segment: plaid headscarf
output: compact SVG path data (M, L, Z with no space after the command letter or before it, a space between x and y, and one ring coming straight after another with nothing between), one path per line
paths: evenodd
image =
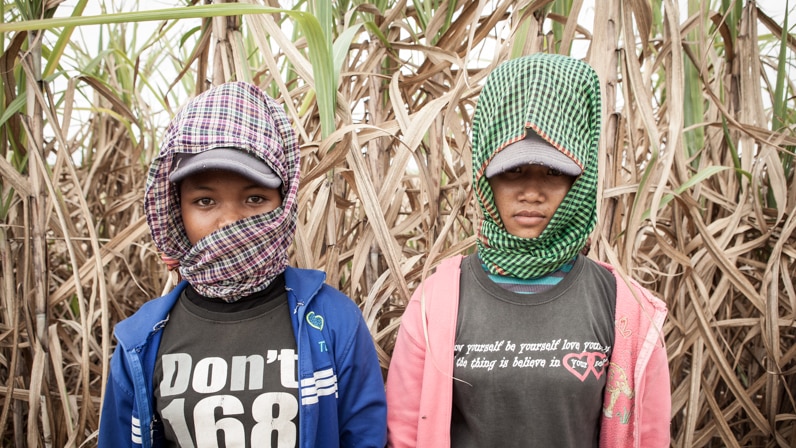
M601 119L600 87L597 75L587 63L565 56L540 53L507 61L498 66L488 77L478 100L473 121L473 184L484 218L479 230L477 245L481 257L491 273L524 278L540 277L554 271L576 256L585 245L596 222L597 161ZM510 234L503 227L485 171L492 158L507 146L524 138L529 128L583 167L583 173L576 180L544 231L537 238L521 238Z
M145 195L145 212L153 239L157 247L165 256L178 260L180 274L201 294L231 302L266 288L275 277L284 271L288 262L288 248L292 242L296 227L299 180L299 148L295 134L282 107L255 86L244 82L233 82L214 87L189 101L172 119L162 139L159 155L150 166ZM220 147L233 147L247 152L263 160L282 180L282 206L270 212L239 220L204 237L194 247L188 239L181 216L178 186L168 181L174 155L178 153L194 154Z

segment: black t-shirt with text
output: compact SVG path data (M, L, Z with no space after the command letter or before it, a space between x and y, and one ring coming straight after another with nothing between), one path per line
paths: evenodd
M298 412L297 351L284 286L284 279L281 275L266 290L232 303L202 297L189 286L172 309L159 347L153 380L156 410L163 422L168 446L181 447L298 447Z

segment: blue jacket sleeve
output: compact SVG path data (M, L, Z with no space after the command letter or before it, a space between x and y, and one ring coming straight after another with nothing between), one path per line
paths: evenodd
M386 445L386 399L383 379L374 343L358 308L354 307L356 313L354 330L343 354L342 360L338 360L338 371L339 391L338 410L340 429L340 446L363 448L369 447L382 448Z
M132 426L136 420L133 415L134 395L132 384L126 374L125 362L122 350L118 346L111 358L109 378L107 382L105 395L102 405L100 423L98 448L135 447L141 446L140 427L138 429L139 436L136 444L132 436L136 432Z

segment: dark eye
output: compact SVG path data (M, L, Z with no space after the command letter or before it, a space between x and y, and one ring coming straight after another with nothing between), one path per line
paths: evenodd
M560 176L565 175L560 171L558 170L553 168L549 168L547 174L549 176Z
M212 199L208 198L200 198L194 201L197 205L202 206L208 206L212 204L213 203Z

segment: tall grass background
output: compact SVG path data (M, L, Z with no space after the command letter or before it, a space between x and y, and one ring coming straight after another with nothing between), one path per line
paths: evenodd
M671 369L673 447L796 447L796 262L796 185L794 181L794 40L788 20L774 19L760 1L598 0L451 0L303 1L282 10L276 1L213 2L173 1L154 11L151 3L76 0L69 8L57 1L3 0L0 32L0 446L94 446L114 324L175 284L150 240L141 208L144 181L166 121L184 101L212 85L234 79L254 82L283 103L300 138L302 158L299 225L291 256L294 265L326 270L329 282L360 304L386 373L402 311L418 282L448 255L472 252L478 217L471 190L469 133L474 106L485 77L500 61L536 51L569 54L590 61L601 77L604 103L599 224L592 237L590 256L613 264L663 298L671 312L663 331Z

